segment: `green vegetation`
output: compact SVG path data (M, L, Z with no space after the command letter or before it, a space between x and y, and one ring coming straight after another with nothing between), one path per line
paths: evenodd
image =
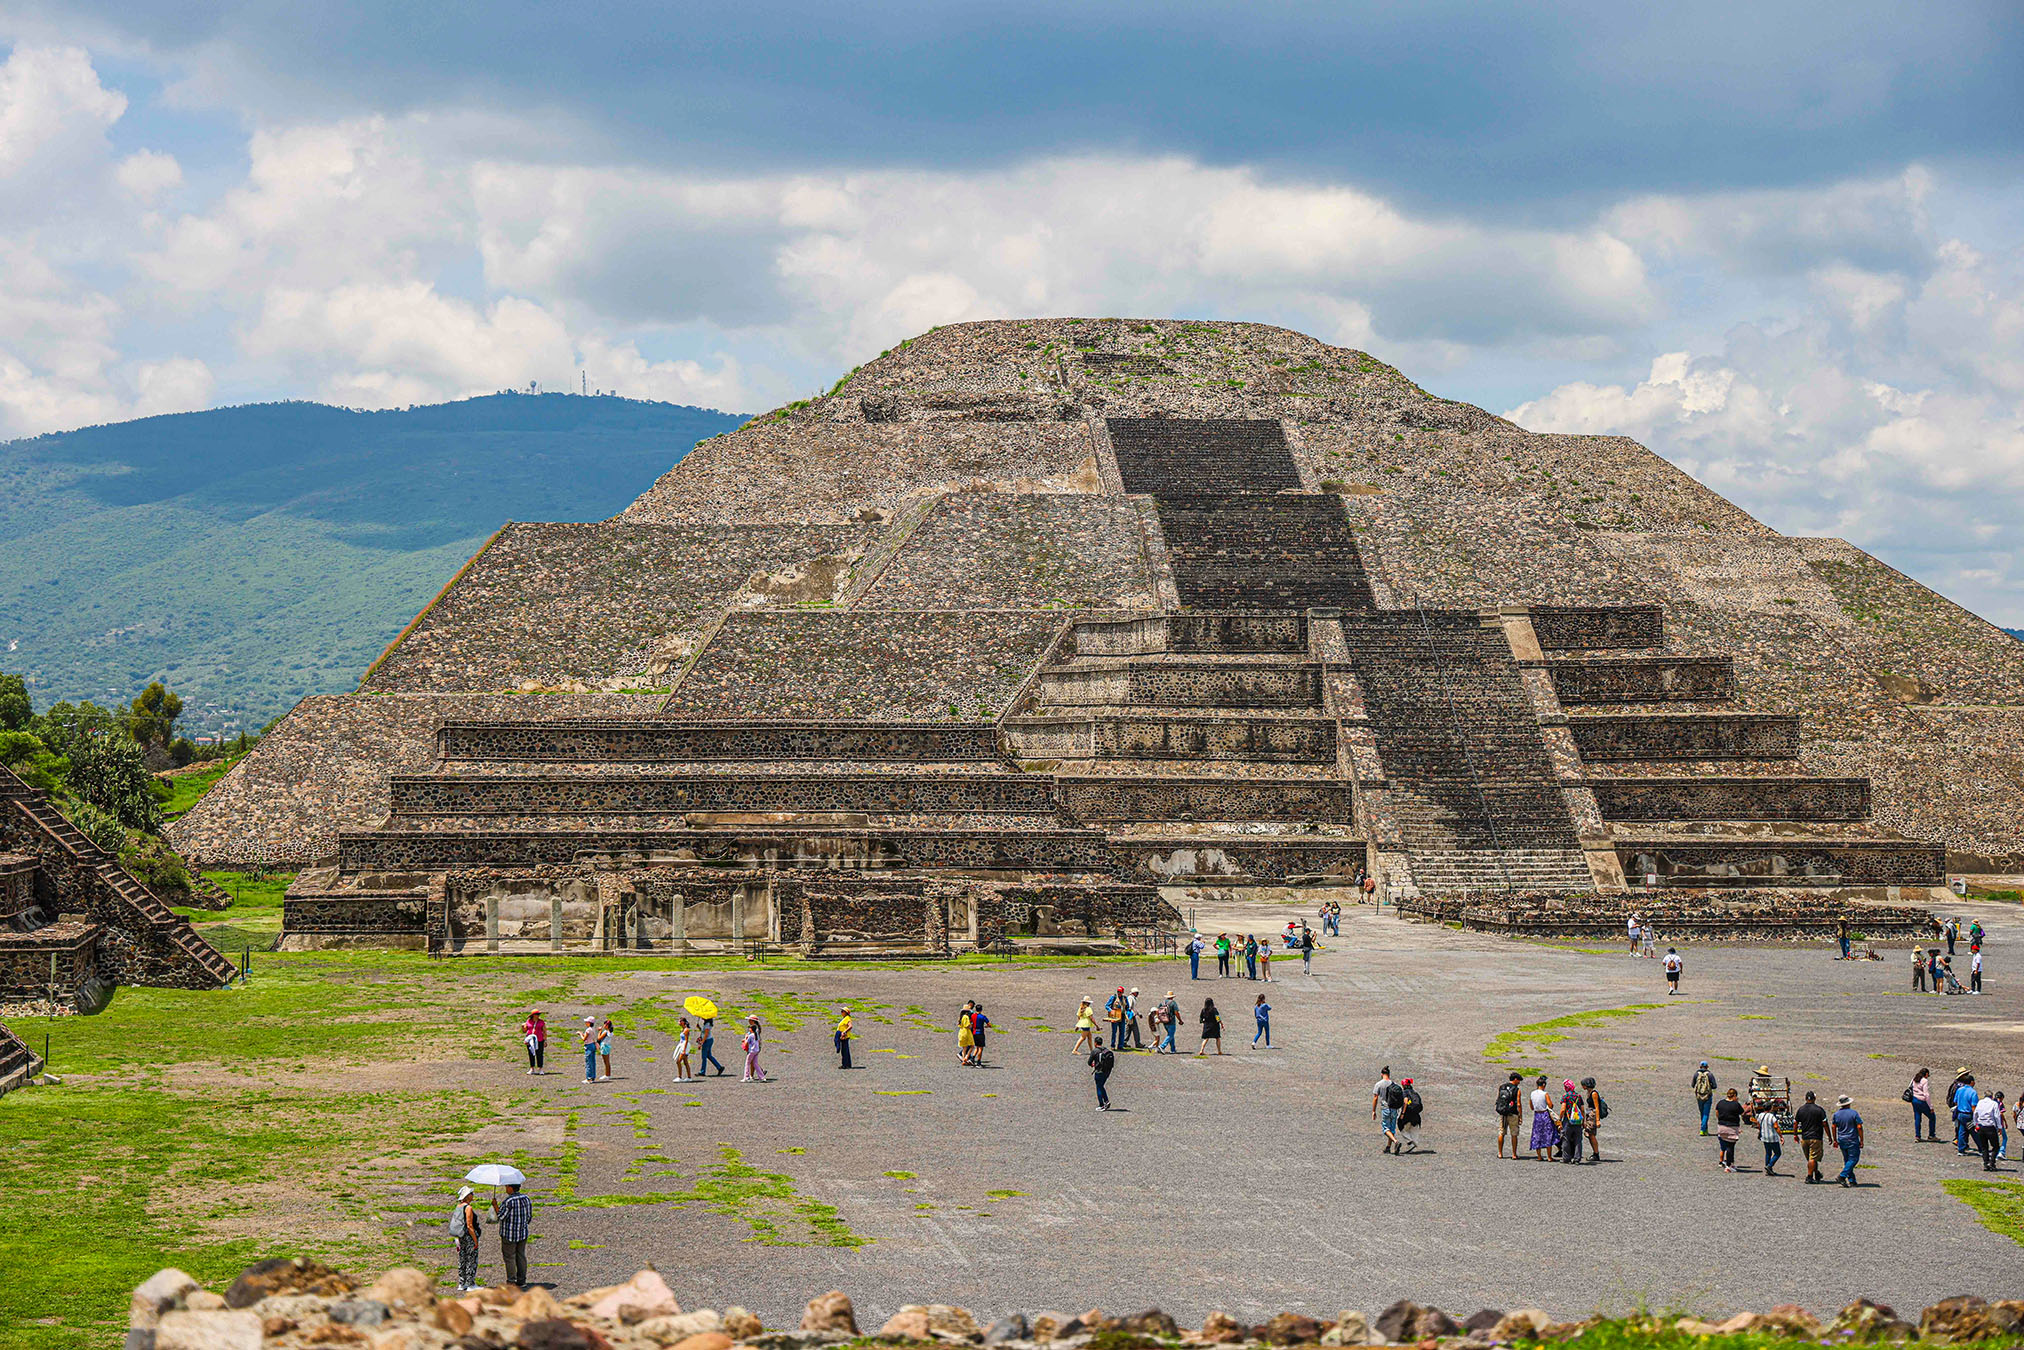
M1945 1180L1942 1184L1945 1191L1971 1208L1986 1229L2024 1245L2024 1184L1963 1178Z
M385 643L504 520L597 520L622 508L695 442L738 424L734 415L668 404L559 395L498 395L409 410L363 413L298 401L152 418L0 444L0 629L19 637L18 662L38 703L133 690L158 679L186 699L183 722L211 734L261 725L307 694L349 689Z
M1667 1005L1647 1003L1577 1013L1522 1026L1494 1037L1484 1048L1483 1057L1489 1062L1505 1065L1525 1073L1539 1072L1538 1066L1516 1063L1517 1057L1533 1055L1550 1058L1551 1047L1567 1039L1570 1031L1607 1025L1617 1020L1634 1017Z

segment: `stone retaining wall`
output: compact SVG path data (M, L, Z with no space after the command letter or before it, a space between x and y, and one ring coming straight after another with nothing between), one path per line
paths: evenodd
M1187 654L1238 654L1261 653L1303 654L1308 650L1307 625L1304 615L1276 613L1181 613L1127 620L1078 622L1074 629L1074 650L1077 657L1111 657L1168 653Z
M1616 648L1657 647L1664 642L1663 609L1656 605L1580 606L1534 605L1530 611L1531 623L1542 650L1598 650Z
M36 882L38 863L32 855L18 854L0 854L0 926L37 908Z
M1563 705L1631 704L1730 699L1737 693L1733 664L1727 656L1683 657L1664 656L1636 658L1588 658L1548 662L1556 694Z
M650 763L797 760L844 761L990 761L1003 757L994 728L987 725L763 720L757 721L690 721L620 719L513 723L445 722L437 736L442 759L464 761L536 761Z
M946 774L717 774L625 776L530 774L509 777L441 774L396 777L391 785L394 816L564 813L571 814L678 814L686 812L853 812L883 814L1051 814L1054 808L1053 783L1046 776Z
M1626 877L1635 888L1655 871L1660 886L1750 885L1821 886L1890 886L1935 887L1946 884L1946 852L1943 846L1903 841L1815 841L1789 839L1762 841L1619 840L1615 847Z
M1105 870L1111 863L1111 852L1102 834L1082 831L963 831L758 828L740 831L654 830L489 831L484 833L371 831L348 832L340 840L340 861L344 871L441 870L472 866L525 866L576 861L579 857L633 854L661 854L725 865L763 863L784 868L852 866Z
M1045 611L813 612L762 611L730 614L666 702L663 715L682 718L823 719L989 722L1002 713L1066 620L1062 613Z
M1049 669L1041 675L1041 702L1046 706L1122 705L1127 706L1255 709L1321 707L1321 666L1313 664L1275 664L1228 661L1196 666L1177 663Z
M425 893L370 893L290 894L284 899L283 932L288 935L420 936L428 931L428 907Z
M1605 820L1632 822L1695 821L1864 821L1870 818L1871 790L1868 780L1856 778L1668 777L1628 779L1595 778L1589 781Z
M1318 780L1213 779L1106 775L1056 778L1060 811L1067 819L1092 823L1178 821L1264 821L1345 824L1353 822L1351 785L1345 782Z
M1596 762L1657 762L1697 760L1790 760L1799 756L1801 729L1799 717L1789 715L1736 713L1665 716L1605 715L1570 717L1567 724L1583 757Z
M52 996L61 1002L71 998L98 974L97 947L101 930L97 924L74 921L52 923L30 933L0 933L0 998L8 1001Z

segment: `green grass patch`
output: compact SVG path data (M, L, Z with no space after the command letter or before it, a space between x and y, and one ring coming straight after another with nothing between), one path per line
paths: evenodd
M1606 1025L1618 1020L1634 1017L1667 1006L1654 1002L1577 1013L1522 1026L1494 1037L1484 1048L1483 1057L1491 1063L1502 1064L1526 1073L1539 1072L1537 1066L1517 1063L1518 1058L1533 1056L1551 1058L1551 1047L1566 1039L1572 1031Z
M1986 1229L2024 1245L2024 1184L1976 1179L1959 1178L1946 1180L1941 1184L1947 1193L1970 1207Z
M169 798L161 804L164 819L172 820L186 813L227 773L245 756L240 756L213 762L200 770L164 780L170 790Z

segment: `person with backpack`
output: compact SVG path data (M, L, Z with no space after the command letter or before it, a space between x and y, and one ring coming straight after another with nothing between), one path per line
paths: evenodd
M1709 1120L1714 1097L1719 1085L1709 1066L1709 1061L1703 1060L1692 1079L1692 1089L1699 1108L1701 1135L1705 1137L1709 1132Z
M1389 1142L1386 1150L1395 1156L1401 1155L1406 1151L1403 1118L1407 1100L1406 1090L1402 1081L1390 1081L1385 1089L1383 1121Z
M1176 1040L1181 1011L1174 991L1169 991L1161 1006L1164 1022L1163 1050L1170 1054L1178 1053Z
M1303 922L1300 930L1299 945L1300 953L1303 964L1303 973L1311 975L1311 959L1316 945L1313 931Z
M1971 953L1980 952L1984 939L1984 930L1978 919L1970 923L1968 935Z
M1514 1160L1519 1157L1520 1124L1522 1119L1521 1096L1522 1074L1513 1070L1505 1083L1498 1088L1495 1100L1495 1112L1498 1118L1498 1151L1500 1159L1505 1157L1505 1145L1508 1140L1511 1151L1509 1156Z
M1398 1134L1406 1152L1417 1152L1416 1132L1423 1121L1424 1102L1420 1091L1414 1084L1414 1079L1408 1076L1400 1081L1401 1105L1398 1120Z
M1663 967L1668 989L1668 996L1677 995L1684 962L1675 947L1669 947L1663 962Z
M1582 1160L1582 1151L1584 1139L1584 1102L1573 1080L1564 1080L1558 1120L1561 1148L1560 1161L1565 1164L1579 1164Z
M457 1292L468 1292L481 1287L478 1274L482 1221L472 1200L473 1187L465 1186L459 1192L445 1227L456 1243L458 1271Z
M1965 1156L1969 1152L1975 1111L1979 1098L1974 1075L1964 1069L1955 1081L1949 1099L1956 1136L1957 1152Z
M1186 947L1190 962L1191 972L1190 976L1191 980L1198 980L1201 957L1206 945L1198 931L1192 935Z
M1099 1111L1107 1112L1111 1109L1110 1100L1107 1091L1107 1082L1113 1071L1116 1060L1114 1051L1105 1045L1093 1048L1088 1058L1088 1064L1092 1070Z
M1609 1110L1606 1101L1599 1092L1595 1077L1585 1077L1580 1081L1583 1092L1583 1117L1588 1148L1587 1162L1593 1165L1602 1161L1598 1135L1600 1123L1607 1117Z

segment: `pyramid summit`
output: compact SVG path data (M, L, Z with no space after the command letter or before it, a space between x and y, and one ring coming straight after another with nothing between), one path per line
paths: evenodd
M288 940L593 944L761 938L802 944L977 945L1171 922L1174 888L1198 885L1342 886L1365 869L1402 897L1558 894L1606 904L1656 888L1672 906L1774 902L1778 893L1863 900L1924 899L1955 858L2024 855L2024 645L1843 541L1784 537L1627 438L1533 434L1477 408L1435 397L1375 358L1268 325L1167 320L1063 319L952 324L883 352L827 392L700 443L609 522L505 525L371 665L355 695L308 698L172 832L177 847L206 866L261 861L305 868L289 901Z

